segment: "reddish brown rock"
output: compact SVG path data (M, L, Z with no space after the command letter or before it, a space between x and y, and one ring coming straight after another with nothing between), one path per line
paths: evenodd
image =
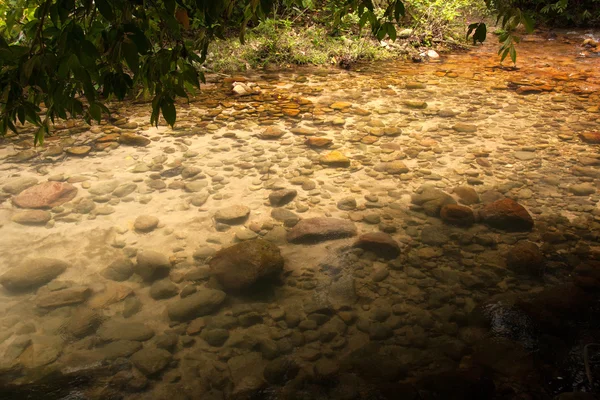
M585 133L580 133L579 136L582 141L586 143L595 144L600 144L600 132L583 132Z
M531 94L535 94L540 93L543 91L541 87L531 86L522 86L517 89L517 93L522 95Z
M529 231L534 227L534 222L531 216L525 208L513 200L508 198L506 199L496 201L485 206L480 213L483 222L492 227L508 231Z
M310 147L326 147L330 145L331 145L332 141L331 139L319 137L309 137L305 142L306 145Z
M25 190L15 197L13 199L13 203L17 206L23 208L44 209L59 206L73 199L77 193L77 188L68 183L58 182L46 182L41 184L33 186Z
M443 221L453 225L464 226L472 226L475 220L474 214L471 208L465 206L453 204L443 205L440 212L440 216Z
M389 234L382 232L371 232L360 236L353 246L372 252L384 258L391 259L398 257L400 254L400 248L398 244Z
M277 139L284 135L285 131L277 127L274 126L268 127L261 133L260 138L269 140L270 139Z
M239 290L248 288L261 278L279 273L283 269L284 261L278 247L272 243L262 239L256 239L242 242L227 248L223 249L216 253L209 263L210 268L212 272L225 289L232 290Z
M357 235L357 230L355 226L351 221L333 218L319 217L315 218L311 218L299 221L287 234L287 240L292 243L312 243L335 239L350 237Z
M506 261L507 267L517 273L532 275L539 275L542 271L544 267L545 261L543 254L537 245L534 243L526 241L522 241L513 246L506 255Z
M582 263L577 266L573 271L575 284L580 287L586 289L592 289L596 290L600 288L600 261L591 260Z

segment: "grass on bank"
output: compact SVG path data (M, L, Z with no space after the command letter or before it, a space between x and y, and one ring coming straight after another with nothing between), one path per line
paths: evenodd
M242 45L236 37L215 41L211 46L205 67L212 72L235 72L268 67L287 67L297 65L337 65L348 67L360 60L374 61L390 59L417 54L429 48L441 50L463 46L466 26L471 22L486 15L484 0L411 0L407 5L407 13L402 26L398 26L399 39L393 43L391 40L377 41L368 29L358 30L358 16L348 15L339 26L333 27L325 19L311 16L310 10L306 10L300 16L280 15L265 20L246 34L246 43Z

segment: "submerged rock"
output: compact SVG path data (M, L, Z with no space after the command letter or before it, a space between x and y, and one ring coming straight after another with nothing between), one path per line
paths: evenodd
M533 275L538 275L542 272L545 263L545 259L539 247L534 243L526 241L523 241L518 243L509 250L506 256L506 263L508 268L518 273Z
M448 194L438 189L431 187L425 187L418 193L412 195L411 199L412 203L421 206L427 215L438 217L443 206L452 204L456 204L456 201Z
M29 211L24 211L14 214L12 218L11 218L13 222L18 223L24 225L43 225L50 221L52 217L51 213L47 211L41 210L27 210Z
M219 290L210 289L206 288L201 290L182 299L178 299L167 307L167 311L169 318L173 321L177 321L182 322L187 321L206 315L210 314L218 309L225 300L226 294Z
M209 264L212 272L223 286L225 288L231 290L238 290L248 288L261 278L274 275L281 272L283 268L284 261L277 246L270 242L260 239L249 240L221 250L211 259Z
M171 266L169 259L164 255L155 251L149 250L145 250L137 254L137 264L134 271L146 281L151 281L165 277L169 274Z
M66 262L60 260L48 258L38 258L24 261L20 266L14 267L0 277L0 282L7 290L16 292L21 291L33 290L49 282L65 271L71 265Z
M73 199L77 193L77 188L68 183L58 182L46 182L25 189L13 198L13 203L17 206L22 208L45 209L59 206Z
M506 199L496 201L487 205L481 210L480 215L484 223L495 228L508 231L528 231L532 229L534 225L534 222L531 216L525 208L513 200L508 198Z
M442 220L448 223L453 225L464 226L470 226L474 224L475 218L473 211L471 208L465 206L453 204L449 204L442 207L440 212L440 216Z
M353 246L372 252L383 258L392 259L398 257L400 253L400 248L397 242L388 234L381 232L371 232L360 236Z
M219 210L215 213L214 217L217 222L233 225L243 223L248 217L250 213L250 209L243 205L231 205L233 206L226 207Z
M292 243L303 243L318 242L335 239L351 237L356 235L357 231L356 227L351 221L333 218L321 217L300 220L287 234L287 240Z
M346 167L350 166L350 159L338 151L332 151L329 153L321 156L319 160L321 164L332 167Z
M150 139L147 138L143 136L131 133L124 133L120 135L119 139L119 143L126 145L135 146L145 147L151 143Z

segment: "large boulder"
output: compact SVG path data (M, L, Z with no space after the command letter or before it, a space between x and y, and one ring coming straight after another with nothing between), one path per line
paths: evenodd
M218 309L225 300L226 295L223 291L211 289L203 289L187 297L180 299L170 304L167 308L168 315L171 320L181 322L188 321L209 314Z
M73 199L77 193L77 188L68 183L60 182L46 182L27 188L14 197L12 201L17 206L23 208L42 209L46 209L59 206Z
M292 243L312 243L335 239L350 237L354 236L358 233L356 227L351 221L341 219L321 217L300 220L287 234L287 240Z
M525 208L513 200L506 198L486 205L480 212L480 215L484 223L494 228L495 228L507 231L530 231L534 225L533 219Z
M278 273L283 269L284 261L277 246L270 242L260 239L256 239L242 242L227 248L220 250L211 260L209 264L212 272L223 286L225 288L231 290L238 290L247 288L252 285L258 280L266 276L271 276Z
M7 290L15 292L33 290L49 282L65 271L71 265L66 262L60 260L48 258L37 258L24 261L21 265L12 269L0 276L0 282Z

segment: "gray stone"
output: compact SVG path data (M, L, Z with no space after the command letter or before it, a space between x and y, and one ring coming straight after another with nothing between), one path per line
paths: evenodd
M280 207L288 203L294 199L297 195L297 191L293 189L282 189L270 193L269 198L270 204L275 207Z
M24 190L37 184L38 180L33 177L24 177L22 178L18 178L10 181L2 187L2 190L7 193L14 195L18 194Z
M347 197L338 201L337 204L338 209L345 211L351 211L356 209L357 205L356 199L355 199L351 197Z
M292 227L296 225L301 218L293 212L284 208L274 208L271 212L271 217L275 220L283 222L286 227Z
M570 192L576 196L587 196L595 193L596 189L594 185L590 183L583 183L579 184L575 184L570 186L569 188L569 192Z
M151 281L165 277L169 274L171 265L168 258L164 255L155 251L149 250L145 250L137 253L137 264L134 271L146 281Z
M150 291L150 295L153 299L158 300L170 298L176 296L179 292L178 287L174 283L167 279L156 281L151 285Z
M98 335L102 340L107 341L127 340L132 341L145 341L151 339L154 335L154 331L145 324L137 322L130 322L122 320L111 319L103 323L98 330Z
M165 369L170 362L172 357L170 353L163 349L148 347L140 350L131 356L130 360L135 366L139 370L146 376L153 376Z
M217 310L225 300L226 295L223 291L205 288L189 296L171 303L167 308L168 315L171 320L182 322L191 320L211 313Z
M94 185L90 188L87 190L92 194L98 196L109 194L111 194L119 185L118 181L114 180L115 181L111 181L101 182Z
M114 261L106 268L102 272L102 276L110 280L119 281L119 282L128 280L134 273L134 265L132 261L127 258L122 257Z
M332 218L318 217L316 218L304 219L299 222L287 233L287 240L292 243L311 243L354 236L358 233L355 226L351 221Z
M217 211L214 216L215 220L222 223L231 225L240 224L246 221L250 213L250 209L248 207L241 205L233 205L228 207L223 208Z
M412 203L423 207L425 213L430 216L439 217L441 209L444 205L451 204L456 204L456 201L448 194L438 189L431 187L425 187L418 193L413 195L411 199Z
M0 277L0 282L8 291L25 291L32 290L49 282L62 273L71 265L63 261L49 258L26 259L19 267L14 267Z
M16 223L23 225L44 225L51 220L52 216L50 212L42 210L28 210L15 213L12 217L11 220Z
M134 192L137 188L137 185L133 183L126 183L128 184L123 184L117 187L112 193L112 195L121 198L125 197L130 194Z

